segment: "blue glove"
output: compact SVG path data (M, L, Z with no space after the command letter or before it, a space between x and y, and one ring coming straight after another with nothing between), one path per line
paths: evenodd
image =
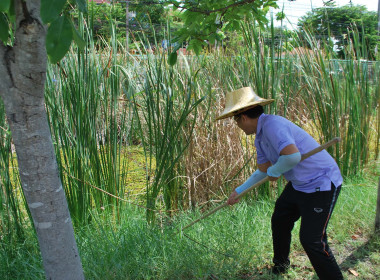
M263 179L267 176L267 173L263 172L258 169L244 182L244 183L235 189L235 191L239 194L253 185Z
M301 161L301 156L300 152L299 152L287 155L281 155L276 163L268 168L267 171L268 176L273 177L279 177L284 173L290 170L295 166Z

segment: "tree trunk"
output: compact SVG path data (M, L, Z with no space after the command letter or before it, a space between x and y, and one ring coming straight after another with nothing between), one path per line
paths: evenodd
M23 190L35 227L40 247L45 273L47 279L84 279L83 271L75 239L69 211L59 174L46 113L44 99L44 86L46 77L47 59L45 46L46 28L40 20L40 0L15 0L16 14L16 27L14 47L5 47L0 41L0 96L2 97L16 150L21 181Z

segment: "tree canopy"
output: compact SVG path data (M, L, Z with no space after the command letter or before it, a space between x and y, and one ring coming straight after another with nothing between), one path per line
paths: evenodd
M117 31L116 35L117 39L121 41L125 40L126 28L126 22L128 19L128 30L135 38L141 34L148 38L149 42L154 42L155 39L160 41L164 36L164 30L169 19L168 15L169 11L162 3L156 2L129 1L128 4L129 15L127 20L126 11L126 5L125 1L119 1L112 4L106 2L98 4L94 2L89 3L89 16L94 38L96 40L100 37L108 41L112 33L112 26L116 27ZM77 13L73 15L77 19Z
M365 6L357 5L347 5L337 8L333 2L324 7L315 9L313 11L309 12L299 20L298 25L301 29L310 29L314 31L317 37L322 40L327 40L333 37L338 48L338 52L342 58L344 55L344 47L348 44L348 40L353 40L353 31L357 29L359 36L358 44L365 43L369 50L369 55L361 54L366 58L375 59L375 48L379 40L379 36L377 36L377 16L376 12L368 11Z
M241 21L250 18L262 26L268 22L266 15L270 7L278 7L275 0L242 0L238 1L228 0L205 0L201 1L189 0L182 1L170 0L165 3L172 6L174 10L180 11L181 16L184 22L184 26L177 31L174 40L177 44L178 48L185 41L188 45L188 49L192 49L198 55L204 45L210 44L214 44L215 41L219 41L225 38L225 33L230 31L239 30ZM168 61L172 64L175 63L176 59L175 49Z

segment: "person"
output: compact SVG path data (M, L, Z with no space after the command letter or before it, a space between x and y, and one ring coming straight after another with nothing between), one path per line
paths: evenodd
M233 117L238 127L244 131L246 135L256 134L254 143L257 154L257 163L258 169L241 185L232 192L227 201L230 206L240 201L235 197L249 187L268 176L270 181L276 181L282 174L288 182L280 196L276 201L271 223L274 255L273 260L272 273L279 274L286 272L290 265L289 255L291 240L291 232L297 219L301 219L299 237L302 245L307 254L318 277L323 280L336 280L343 279L340 269L328 245L327 238L327 226L339 194L343 180L338 166L333 158L324 150L302 161L301 155L319 146L315 139L304 130L290 121L280 116L265 114L262 107L271 103L275 100L260 98L249 86L227 93L225 109L217 120Z

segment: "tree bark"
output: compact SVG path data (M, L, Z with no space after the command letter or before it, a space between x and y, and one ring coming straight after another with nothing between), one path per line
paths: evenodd
M33 221L40 247L46 279L85 279L75 239L69 211L65 195L60 178L45 108L44 97L44 86L46 77L47 59L45 46L46 28L40 20L40 0L15 0L16 14L16 26L14 47L5 47L0 41L0 95L3 100L16 151L22 187Z

